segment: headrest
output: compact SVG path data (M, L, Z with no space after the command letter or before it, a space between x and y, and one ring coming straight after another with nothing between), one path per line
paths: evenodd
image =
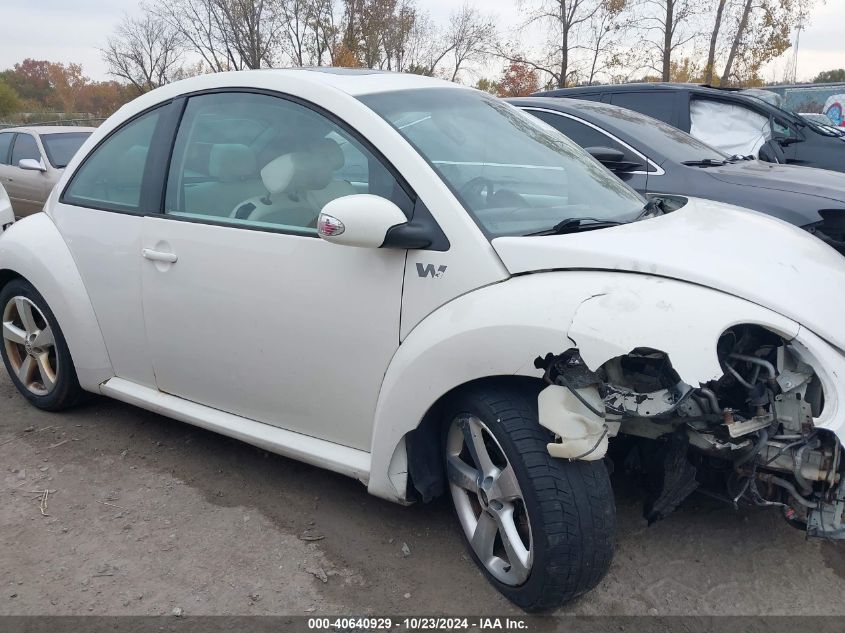
M261 171L261 177L265 187L271 195L287 191L294 192L308 190L320 190L325 188L332 179L333 172L344 165L344 157L341 149L337 143L330 139L320 139L306 151L285 154L269 162Z
M214 144L211 148L209 159L209 176L225 181L236 180L255 175L257 171L257 163L255 153L251 148L242 144Z
M318 154L322 160L324 160L331 171L335 171L342 168L345 163L345 158L341 148L337 142L328 138L323 138L313 144L310 150Z

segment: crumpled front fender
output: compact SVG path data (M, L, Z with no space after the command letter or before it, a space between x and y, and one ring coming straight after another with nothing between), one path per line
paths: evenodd
M371 446L372 466L369 488L373 494L395 500L404 498L406 474L397 466L390 478L390 464L405 463L394 455L404 451L403 437L418 426L426 414L442 396L471 381L492 376L520 375L540 378L544 372L534 366L534 359L576 347L592 370L611 359L643 346L666 352L684 381L694 385L721 375L716 349L719 336L728 328L742 323L763 325L791 340L801 329L793 321L757 305L719 291L681 281L634 273L598 271L559 271L520 276L473 291L446 304L427 317L406 337L387 369L377 405Z

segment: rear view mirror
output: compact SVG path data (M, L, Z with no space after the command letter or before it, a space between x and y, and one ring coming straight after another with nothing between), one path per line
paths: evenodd
M630 161L624 161L625 155L622 151L607 147L600 146L598 147L587 147L585 150L610 170L616 172L626 172L644 167L641 163Z
M46 168L42 162L43 161L32 159L22 159L18 162L18 166L20 169L27 170L45 172Z
M337 244L362 247L378 248L383 245L390 229L407 223L407 218L397 205L382 197L369 194L354 194L341 197L331 201L324 206L317 222L318 235L324 240Z

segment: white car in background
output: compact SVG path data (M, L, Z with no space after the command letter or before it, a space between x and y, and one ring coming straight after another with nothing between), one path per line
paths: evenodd
M74 157L41 213L17 222L0 237L0 307L3 323L3 360L19 392L38 408L54 411L76 404L83 391L102 394L356 478L373 494L402 504L450 493L472 556L498 591L527 611L551 609L593 588L609 569L614 545L615 509L605 457L618 448L653 482L645 514L649 521L663 518L699 485L708 485L732 502L776 506L813 536L844 537L841 441L845 433L845 275L840 254L803 231L760 214L691 198L670 214L647 202L571 141L540 121L485 93L430 78L362 70L314 69L253 71L201 76L165 86L135 99L100 127Z
M0 183L0 234L15 221L15 218L10 199L4 187Z

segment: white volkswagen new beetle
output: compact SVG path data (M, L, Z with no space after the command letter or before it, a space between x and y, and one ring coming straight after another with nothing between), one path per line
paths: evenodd
M430 78L367 71L317 70L254 71L202 76L157 89L125 106L98 129L75 157L42 212L10 226L0 237L0 307L3 324L2 358L18 390L37 407L54 411L71 406L83 391L101 393L359 479L375 495L405 504L449 492L473 557L499 591L526 610L550 609L593 588L609 568L613 549L615 514L606 456L646 481L646 519L662 519L699 485L733 502L775 506L812 536L845 537L841 443L845 422L845 259L801 230L752 212L691 199L670 214L646 202L573 143L533 117L484 93Z

